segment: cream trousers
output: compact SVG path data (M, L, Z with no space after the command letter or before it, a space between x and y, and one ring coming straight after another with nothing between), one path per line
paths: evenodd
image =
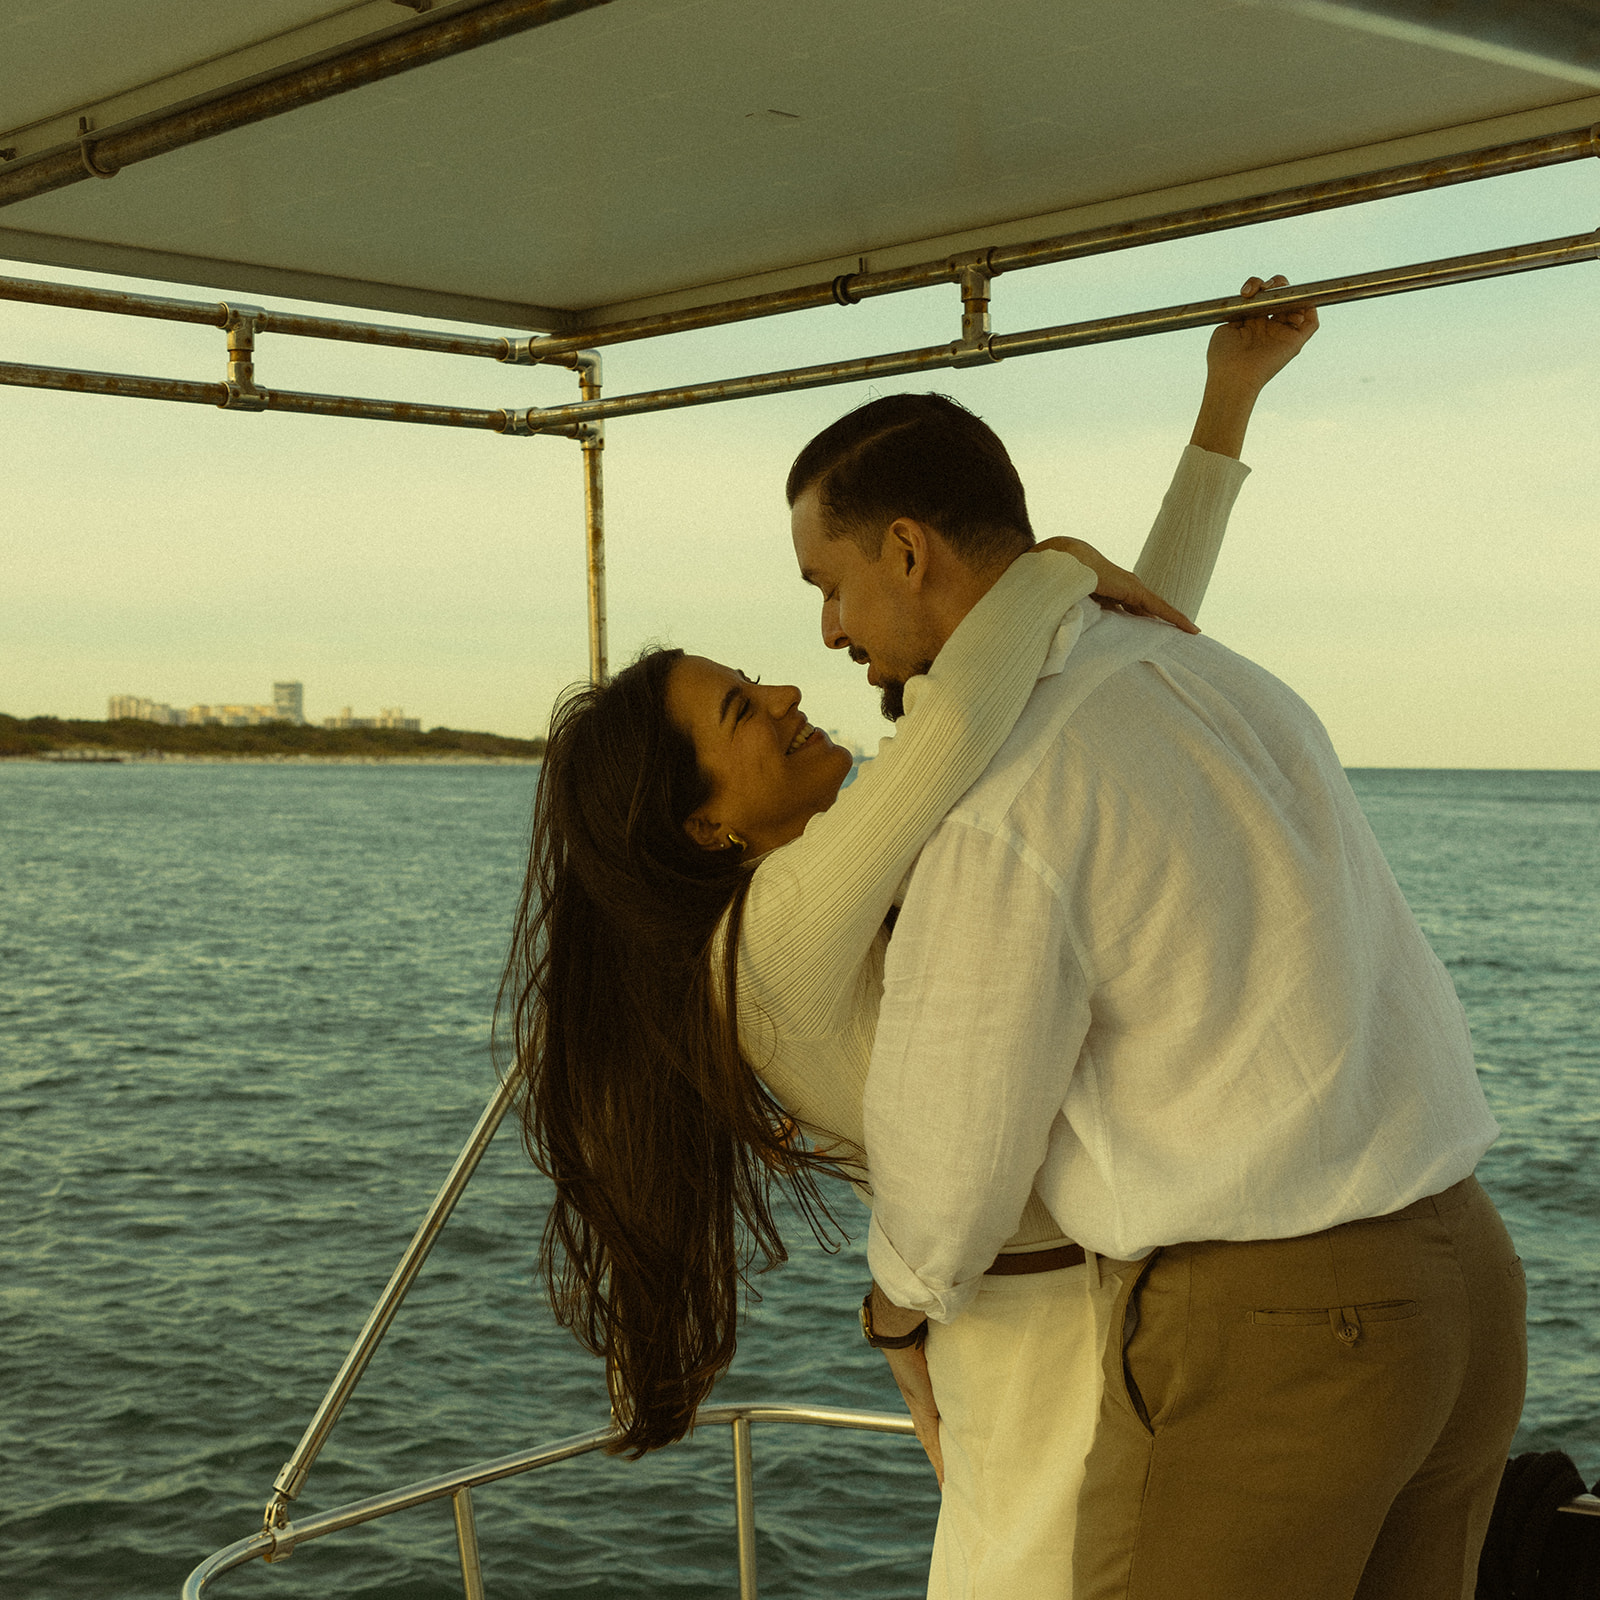
M1102 1344L1120 1283L1091 1256L1085 1265L1034 1275L985 1278L975 1298L950 1325L931 1325L926 1350L934 1394L941 1413L941 1439L946 1473L928 1585L928 1600L1069 1600L1077 1510L1085 1457L1092 1442L1103 1383Z

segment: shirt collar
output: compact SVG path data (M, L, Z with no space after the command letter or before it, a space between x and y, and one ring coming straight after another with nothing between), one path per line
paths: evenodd
M1091 600L1085 599L1074 606L1067 614L1058 628L1039 674L1040 680L1059 674L1064 668L1072 649L1083 632L1097 623L1102 613L1100 607Z

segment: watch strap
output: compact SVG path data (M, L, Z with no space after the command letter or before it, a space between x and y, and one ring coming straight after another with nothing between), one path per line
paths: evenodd
M925 1343L928 1331L928 1323L926 1318L907 1334L896 1336L878 1334L874 1328L871 1309L872 1289L868 1289L860 1309L860 1319L864 1339L871 1348L882 1350L902 1350L912 1348L921 1348Z

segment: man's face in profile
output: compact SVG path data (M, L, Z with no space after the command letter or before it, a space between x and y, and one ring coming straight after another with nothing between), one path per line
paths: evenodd
M909 678L927 671L938 649L926 620L921 614L915 589L906 582L905 557L894 537L886 535L877 558L868 557L852 538L831 538L815 487L799 495L791 511L791 532L801 577L818 589L822 597L821 629L824 642L831 649L846 649L853 660L867 667L868 684L880 689L883 715L895 721L904 713L903 687Z

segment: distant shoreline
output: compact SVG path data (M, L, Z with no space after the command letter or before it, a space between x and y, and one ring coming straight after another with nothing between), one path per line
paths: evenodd
M21 760L63 765L132 763L379 764L527 764L542 761L546 742L440 727L426 731L398 729L331 729L284 721L244 726L203 725L175 726L133 719L101 722L50 717L17 718L0 713L0 760Z

